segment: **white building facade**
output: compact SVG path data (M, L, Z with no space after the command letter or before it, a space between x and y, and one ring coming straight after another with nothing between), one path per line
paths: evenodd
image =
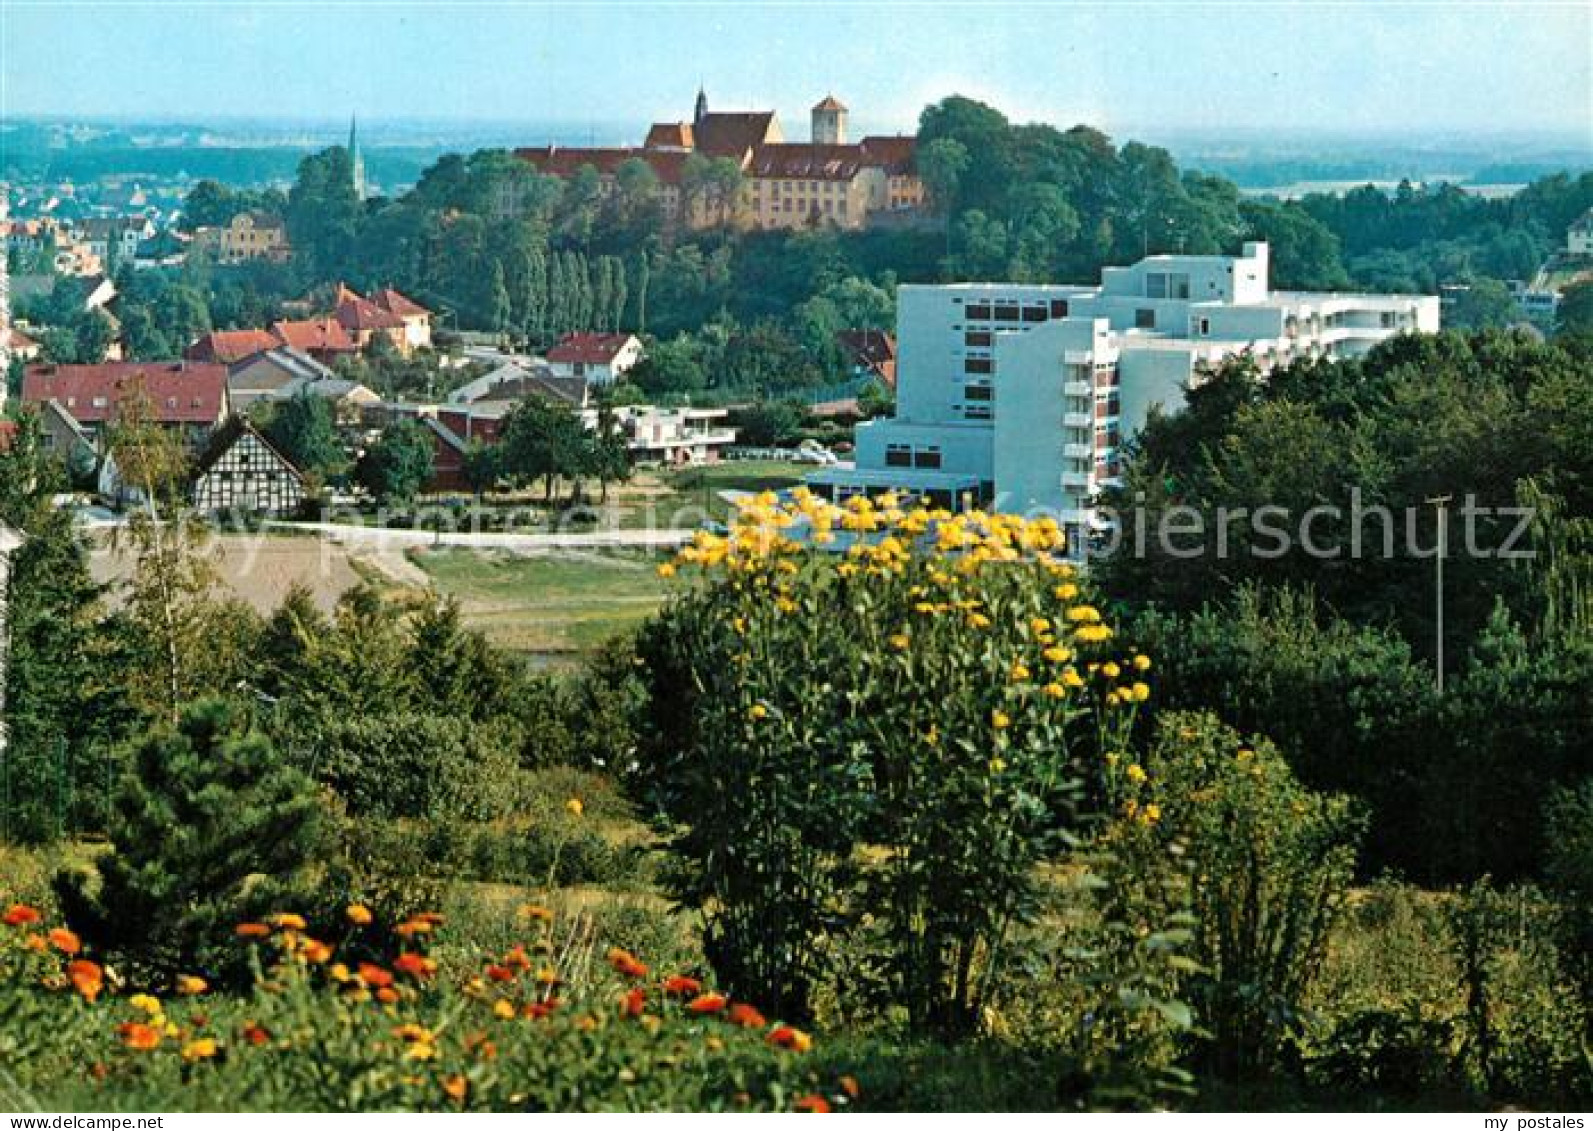
M972 284L902 286L898 291L897 415L858 426L855 467L823 470L809 479L814 489L838 499L862 491L904 490L957 510L976 504L1019 513L1044 510L1068 527L1075 551L1089 522L1092 496L1119 475L1121 448L1155 410L1176 411L1205 367L1248 352L1264 371L1300 358L1352 358L1399 332L1436 332L1440 300L1427 296L1278 292L1270 290L1267 244L1247 242L1238 256L1161 255L1103 271L1101 286Z

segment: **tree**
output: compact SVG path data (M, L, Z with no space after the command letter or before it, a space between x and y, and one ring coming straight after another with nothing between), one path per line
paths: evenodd
M1505 285L1496 279L1480 278L1474 280L1458 294L1450 318L1453 325L1474 329L1501 328L1519 321L1521 317L1514 299Z
M489 445L474 439L467 445L462 458L462 471L466 481L479 502L483 494L496 484L501 474L500 454L496 445Z
M332 477L342 472L346 465L346 457L338 440L332 407L326 399L301 390L293 397L276 405L263 430L265 437L285 458L302 471L315 473L323 477Z
M956 203L962 179L970 167L971 160L967 147L953 136L932 139L918 152L917 163L920 175L936 209L944 214L950 214Z
M1559 333L1593 333L1593 281L1582 281L1568 286L1562 293L1558 312L1557 329Z
M543 480L545 496L550 503L554 498L554 480L560 476L576 480L592 472L592 449L585 429L576 413L567 403L532 396L513 407L503 421L500 443L502 473L520 483Z
M237 924L290 906L305 895L303 871L316 858L321 814L311 783L299 771L284 764L269 741L253 729L243 708L218 700L205 700L188 707L174 726L147 734L131 752L131 770L122 783L108 832L110 847L87 871L61 873L55 887L68 923L90 946L120 964L136 985L165 986L178 973L214 977L240 973L241 956L232 932Z
M407 504L422 490L433 474L435 450L429 431L419 421L405 419L389 425L359 459L355 473L357 482L384 505Z
M697 345L683 335L671 341L653 343L642 360L628 374L628 379L650 394L684 393L702 389L707 386L707 374L699 358Z

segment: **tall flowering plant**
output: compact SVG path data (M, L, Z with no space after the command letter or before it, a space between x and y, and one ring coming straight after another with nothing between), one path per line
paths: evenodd
M1149 697L1147 658L1115 655L1112 632L1061 555L1065 536L1052 520L978 513L959 514L858 497L842 508L800 491L790 504L759 496L725 536L702 534L662 571L701 570L708 582L684 592L644 634L641 646L656 705L649 773L662 809L677 825L677 894L705 913L711 958L727 983L801 1013L842 940L878 949L869 962L914 1026L956 1033L976 1028L1011 927L1036 911L1037 868L1062 853L1095 804L1115 795L1135 712Z

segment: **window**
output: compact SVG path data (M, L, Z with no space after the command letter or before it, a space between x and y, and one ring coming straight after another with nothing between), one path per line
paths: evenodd
M991 406L987 404L975 405L970 404L964 407L964 419L969 420L989 420L993 418Z
M988 320L991 316L991 306L987 303L976 303L967 305L965 313L967 318L971 320Z
M914 454L913 466L922 469L939 469L941 465L941 450L937 447L926 447L917 450Z
M1197 326L1197 334L1200 336L1209 336L1210 332L1210 319L1205 317L1198 319Z
M1048 308L1044 305L1026 305L1022 312L1022 320L1026 323L1042 323L1048 320Z
M987 331L968 331L965 335L965 345L969 347L982 348L988 348L992 345L993 334Z
M993 362L988 358L981 358L969 357L964 360L964 373L987 375L993 373Z
M1142 329L1153 329L1155 326L1155 313L1154 309L1148 308L1141 308L1136 310L1135 321L1135 327Z
M988 385L971 384L965 387L964 394L965 399L971 401L982 401L987 402L992 400L992 388Z
M1015 322L1019 321L1020 313L1019 306L1015 303L996 303L993 308L993 316L995 320L1000 321Z
M1062 299L1056 299L1051 301L1050 306L1050 314L1053 319L1067 318L1069 312L1069 304L1068 300Z
M907 445L893 444L887 446L885 458L886 466L895 467L908 467L913 465L913 455L911 447Z
M1145 293L1147 298L1167 298L1167 276L1162 273L1148 273L1145 277Z

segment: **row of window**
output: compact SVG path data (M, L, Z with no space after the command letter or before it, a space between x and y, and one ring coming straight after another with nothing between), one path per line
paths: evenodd
M891 467L910 467L922 469L939 469L942 465L941 449L937 446L915 447L909 444L888 444L885 453L885 465Z
M969 321L991 321L1019 323L1042 323L1050 319L1067 317L1069 308L1068 299L1054 299L1047 302L1019 302L1015 300L1003 300L971 302L965 305L964 314Z

